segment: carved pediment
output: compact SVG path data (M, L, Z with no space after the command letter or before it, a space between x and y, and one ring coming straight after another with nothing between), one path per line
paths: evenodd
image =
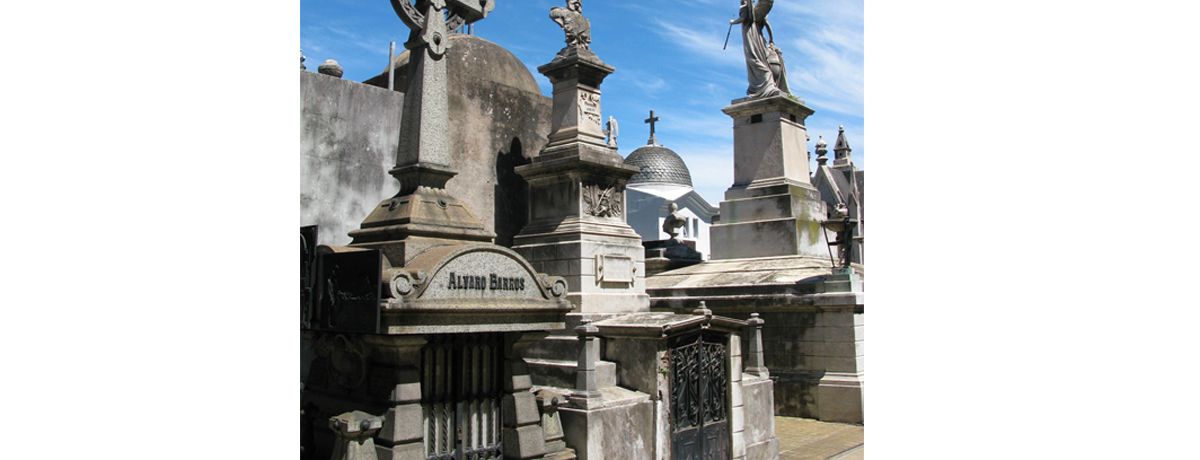
M388 303L390 308L444 307L449 308L519 308L556 307L565 302L566 284L565 279L537 273L530 264L514 251L500 246L479 244L432 248L415 257L405 267L389 270L389 286L392 296Z

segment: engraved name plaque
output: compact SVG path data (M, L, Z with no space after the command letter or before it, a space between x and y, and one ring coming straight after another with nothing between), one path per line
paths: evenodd
M446 263L428 281L428 286L420 296L421 299L447 299L451 298L466 299L544 299L543 295L538 288L533 274L520 263L505 253L480 251L461 254Z
M636 267L634 260L630 256L616 255L596 255L596 277L597 283L618 283L633 284Z

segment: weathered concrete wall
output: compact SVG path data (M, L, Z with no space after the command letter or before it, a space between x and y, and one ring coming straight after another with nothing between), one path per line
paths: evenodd
M778 458L779 443L775 433L773 382L769 379L764 379L756 377L751 374L745 374L747 378L742 381L745 424L745 436L746 456L747 460L768 459Z
M656 459L655 402L644 399L635 403L603 408L589 412L569 407L560 408L559 412L562 420L567 445L575 449L579 460L618 459ZM588 417L593 419L589 425Z
M318 244L349 244L347 233L356 228L376 204L398 191L395 180L386 172L395 164L403 94L315 73L301 71L300 207L301 213L300 225L319 225Z
M764 312L759 316L766 321L762 331L765 362L774 381L774 402L776 414L850 423L862 423L861 388L857 388L858 396L825 394L822 398L821 381L835 375L844 374L855 382L861 382L864 366L863 313L820 311L811 308L806 310ZM843 392L854 392L853 387Z
M527 187L513 169L535 157L548 140L551 100L541 94L525 66L510 53L496 45L474 37L457 36L447 56L450 118L449 132L453 165L460 173L447 183L447 190L462 201L489 231L497 232L497 243L509 247L513 236L525 225L527 213ZM364 84L301 71L301 225L319 225L319 244L349 244L348 232L357 228L372 207L399 191L397 182L386 172L395 165L404 94L386 89L386 78L375 77ZM396 73L403 76L407 67L400 67Z

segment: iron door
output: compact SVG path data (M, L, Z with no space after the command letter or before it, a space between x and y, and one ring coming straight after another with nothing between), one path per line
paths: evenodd
M493 460L502 458L501 401L504 395L502 388L502 340L499 334L475 334L432 335L422 354L422 398L425 448L427 460Z
M728 371L726 349L727 336L712 334L695 334L674 339L670 344L671 386L672 459L684 460L728 459L729 432L727 412Z

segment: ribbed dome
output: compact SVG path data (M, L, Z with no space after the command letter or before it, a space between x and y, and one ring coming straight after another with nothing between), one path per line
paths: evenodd
M629 180L629 184L646 183L665 183L693 187L689 169L680 156L673 151L660 145L646 145L635 150L624 161L627 165L637 166L642 170Z

